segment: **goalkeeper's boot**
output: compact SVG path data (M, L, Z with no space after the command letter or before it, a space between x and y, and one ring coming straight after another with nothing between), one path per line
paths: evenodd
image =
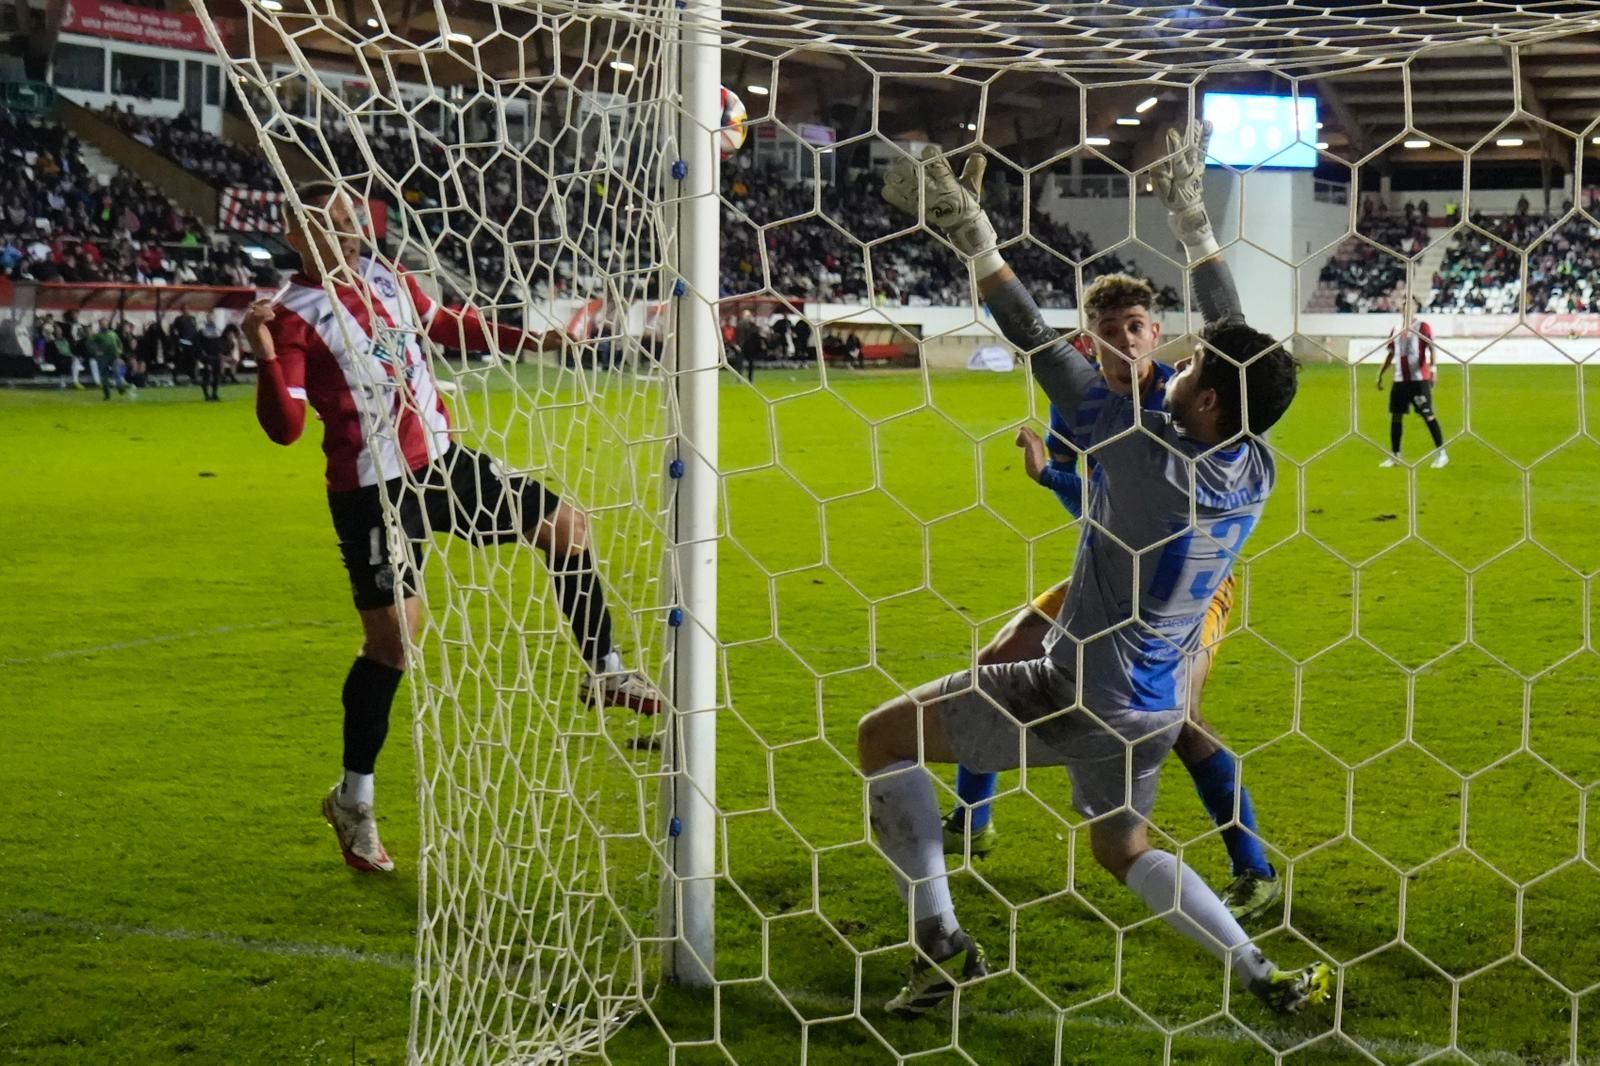
M592 673L584 677L581 683L583 695L588 702L603 707L625 708L647 716L659 714L664 701L664 695L655 683L641 672L627 669L600 673Z
M886 1005L887 1012L900 1018L915 1018L920 1017L952 996L957 985L980 979L988 974L986 955L980 945L963 931L959 931L949 940L954 951L937 961L930 961L920 952L911 964L908 982Z
M985 858L997 844L999 834L991 822L975 833L969 834L967 808L957 806L945 819L943 825L943 850L946 855L965 856L969 835L972 858Z
M394 864L387 854L378 836L374 814L370 804L361 803L352 808L338 802L339 785L335 785L323 800L322 815L335 830L346 864L355 869L372 872L388 872L394 870Z
M1317 1006L1327 999L1333 985L1333 973L1328 965L1318 962L1296 971L1273 970L1269 976L1251 983L1248 989L1268 1007L1278 1013L1287 1014L1298 1013L1307 1006Z
M1278 899L1281 894L1281 884L1277 877L1252 870L1247 870L1239 875L1219 894L1222 901L1236 920L1243 922L1258 915Z

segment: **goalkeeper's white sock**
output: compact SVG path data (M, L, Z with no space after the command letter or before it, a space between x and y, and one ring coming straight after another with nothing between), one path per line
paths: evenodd
M868 787L871 822L879 844L889 858L901 898L911 904L918 946L935 959L948 955L944 942L959 930L948 885L943 848L943 828L933 784L926 770L910 760L894 762L869 779Z
M353 810L360 804L364 803L370 806L374 803L374 775L358 773L345 769L337 797L339 805Z
M1153 849L1140 855L1128 870L1126 885L1172 927L1219 958L1230 962L1236 975L1248 985L1271 974L1273 967L1256 948L1219 898L1193 870L1171 853Z

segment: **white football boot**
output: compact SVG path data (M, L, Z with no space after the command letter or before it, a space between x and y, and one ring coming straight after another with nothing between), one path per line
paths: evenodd
M372 872L388 872L394 870L394 863L387 854L379 838L372 806L362 802L351 808L338 802L339 786L335 785L322 801L322 814L336 832L346 864L355 869Z

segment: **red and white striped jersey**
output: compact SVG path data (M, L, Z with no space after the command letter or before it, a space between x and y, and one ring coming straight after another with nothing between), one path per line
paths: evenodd
M1434 376L1433 361L1433 334L1427 322L1415 321L1410 328L1391 334L1389 341L1389 349L1396 366L1396 382L1431 382Z
M331 299L323 285L297 273L277 307L269 326L284 387L291 398L307 401L323 421L328 490L344 491L389 481L440 457L450 446L450 422L422 340L440 310L408 273L362 257L354 270L356 284L332 286L336 299Z

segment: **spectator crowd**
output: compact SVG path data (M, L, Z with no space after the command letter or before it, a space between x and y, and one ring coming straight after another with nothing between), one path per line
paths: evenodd
M1528 312L1567 313L1600 311L1596 279L1600 271L1600 226L1584 215L1571 216L1572 202L1565 202L1559 216L1531 212L1527 198L1521 198L1512 214L1495 217L1476 212L1449 250L1432 280L1430 307L1436 311L1459 313L1516 313L1525 307ZM1523 277L1524 255L1527 263L1526 284Z
M367 191L420 223L433 250L472 282L479 303L520 305L514 281L536 299L604 295L613 300L654 299L665 249L656 246L649 190L624 179L664 163L641 144L587 159L541 141L520 155L489 144L449 143L417 127L380 129L359 141L338 123L302 127L301 146L330 170L370 185ZM124 169L108 176L89 172L76 136L56 124L0 110L0 278L38 282L273 286L278 276ZM959 306L971 298L966 270L957 255L934 235L912 228L881 199L878 174L862 169L820 186L741 159L723 169L721 297L771 294L798 301ZM1524 198L1509 215L1475 213L1448 248L1426 304L1433 312L1600 312L1600 227L1584 215L1534 213ZM130 389L152 377L202 379L213 348L223 369L237 362L237 339L208 339L201 324L155 324L133 336L129 325L40 317L28 334L0 329L0 343L58 368L65 385L110 375ZM1044 308L1072 308L1080 281L1134 268L1114 254L1099 254L1089 236L1027 204L1022 185L992 181L985 202L1012 262ZM1362 204L1355 237L1342 243L1320 272L1337 312L1383 312L1400 310L1406 269L1427 247L1430 209L1425 199L1394 210L1373 198ZM202 130L189 118L167 119L111 108L107 114L125 133L214 185L276 189L277 177L264 158ZM809 324L780 315L769 322L728 321L729 340L751 362L792 358L812 347ZM839 359L861 362L861 338L817 336L814 343ZM1158 308L1181 308L1183 299L1169 287L1158 293Z
M103 114L130 137L216 187L238 186L262 190L277 190L280 185L274 170L263 154L249 151L200 128L190 116L182 115L171 119L135 112L132 104L121 110L113 104Z
M331 121L316 135L306 126L301 147L331 170L358 180L375 172L387 177L370 191L420 218L439 254L492 298L509 277L521 281L538 297L588 295L598 291L602 277L644 278L642 266L661 261L640 214L653 209L640 190L621 178L638 167L662 165L634 154L613 167L538 144L527 157L476 146L452 145L419 131L390 129L367 136L364 146ZM970 299L965 270L952 250L926 232L911 232L868 246L908 227L880 197L878 176L866 173L821 187L771 171L724 167L721 296L737 296L767 291L793 299L858 303L872 299L911 305L955 304ZM1030 214L1028 239L1006 247L1007 259L1026 276L1042 307L1073 308L1079 263L1085 281L1130 267L1113 253L1098 256L1089 237L1035 210ZM995 182L986 204L1004 240L1022 233L1022 189ZM1180 296L1169 287L1160 294L1168 306L1181 306ZM633 296L655 298L645 279Z
M881 176L867 171L814 192L811 185L766 172L737 171L723 180L722 285L723 296L771 291L787 297L843 303L867 302L873 295L890 303L924 306L961 304L971 300L967 271L958 256L946 245L922 230L905 233L909 220L886 204L880 194ZM1005 246L1005 254L1043 308L1074 308L1078 265L1082 264L1084 285L1103 274L1128 271L1131 267L1113 253L1097 256L1089 237L1035 209L1029 215L1026 239ZM1023 234L1023 187L995 180L986 191L985 206L1003 242ZM1182 306L1176 292L1161 294L1169 306ZM867 283L870 254L874 285Z
M19 281L82 283L114 282L135 284L244 285L273 283L235 243L209 233L195 217L182 214L174 203L149 184L122 170L104 181L86 168L77 138L59 125L18 116L0 109L0 276Z
M1430 283L1424 306L1434 313L1600 313L1600 227L1589 214L1574 214L1570 199L1555 213L1534 212L1524 195L1509 214L1474 213L1456 230ZM1322 270L1320 281L1334 288L1334 310L1341 312L1394 312L1402 309L1406 259L1418 258L1428 243L1429 207L1427 201L1406 202L1400 212L1391 212L1379 201L1365 202L1357 231L1386 251L1353 237L1342 244ZM1446 203L1442 223L1454 227L1460 218L1457 203Z
M1400 309L1402 297L1395 291L1405 284L1406 260L1420 254L1428 242L1428 202L1407 202L1401 213L1391 212L1383 202L1366 199L1357 226L1357 233L1366 240L1352 237L1342 243L1322 269L1319 280L1334 288L1334 309L1339 312L1390 312Z

